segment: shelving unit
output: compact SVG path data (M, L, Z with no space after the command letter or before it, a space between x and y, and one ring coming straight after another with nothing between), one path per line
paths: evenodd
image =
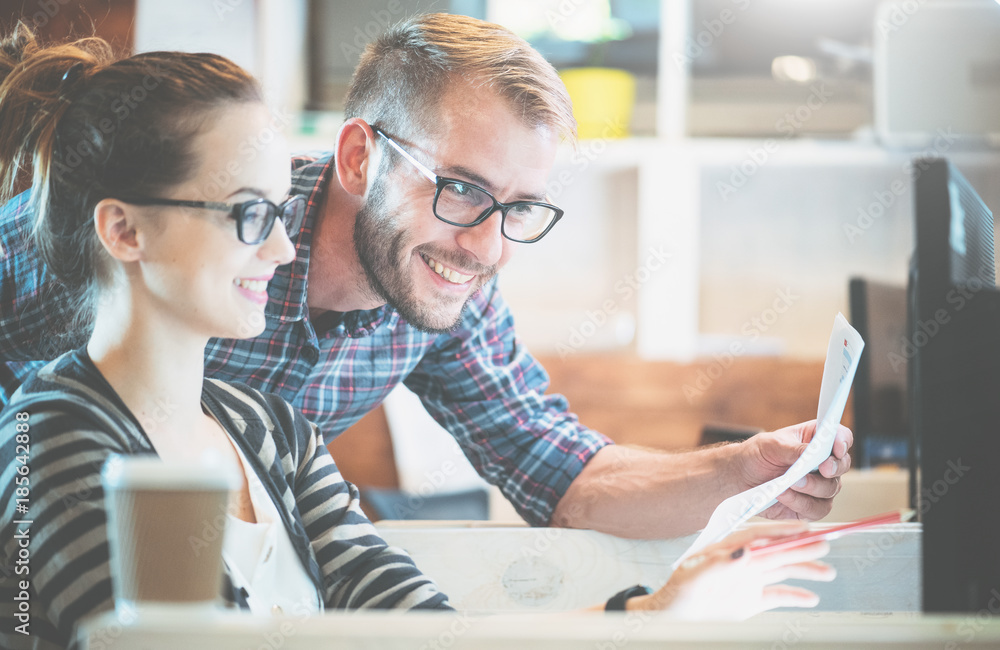
M692 0L662 0L658 74L657 137L585 141L564 148L549 180L554 201L566 209L567 217L539 245L523 246L500 280L515 313L522 338L537 352L567 354L608 351L633 352L646 359L688 360L726 350L733 341L740 341L746 354L786 354L799 357L822 356L833 314L847 307L847 278L854 274L903 283L911 237L908 190L853 242L844 231L877 196L898 180L909 183L902 171L905 162L923 150L884 149L863 134L852 140L788 138L776 131L773 138L687 138L690 71L674 54L683 50L692 13ZM242 57L264 81L268 94L292 124L292 147L297 151L331 149L338 119L324 118L335 126L307 135L296 131L305 95L307 0L224 0L222 14L197 0L183 0L186 8L171 7L171 13L206 12L203 21L182 21L190 33L179 33L177 25L161 36L175 47L210 49ZM990 205L1000 208L1000 151L947 144L935 152L952 157ZM161 12L153 0L138 0L137 47L163 27L142 19ZM764 330L751 326L786 290L797 296L795 304ZM246 24L252 24L257 38L251 52L245 52ZM803 86L803 102L811 91Z

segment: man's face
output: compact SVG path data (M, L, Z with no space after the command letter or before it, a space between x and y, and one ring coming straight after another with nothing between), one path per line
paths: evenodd
M516 245L501 235L501 211L494 212L485 222L473 227L457 227L438 220L432 210L436 186L410 163L397 154L392 159L394 164L383 177L376 172L355 222L354 239L357 253L367 276L368 290L395 307L410 324L427 331L442 332L456 327L468 299L508 261ZM524 127L508 108L506 101L487 90L461 85L442 98L437 114L435 134L389 134L409 153L440 176L466 180L489 191L501 202L542 198L559 142L549 129ZM391 148L381 137L376 142L382 156L389 156Z

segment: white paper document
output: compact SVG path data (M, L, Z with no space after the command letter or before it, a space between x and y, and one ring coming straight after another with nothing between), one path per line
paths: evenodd
M674 564L673 569L690 556L707 546L723 539L748 520L776 502L776 497L818 467L831 453L838 425L841 419L865 342L841 313L837 313L829 342L819 400L816 433L797 461L781 476L724 500L715 510L705 528L692 545Z

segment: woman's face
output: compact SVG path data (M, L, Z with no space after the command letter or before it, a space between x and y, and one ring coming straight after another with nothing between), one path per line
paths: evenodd
M292 261L296 253L279 219L266 240L256 245L247 245L238 238L236 221L227 212L183 207L144 208L149 220L142 260L137 267L153 308L174 325L211 337L246 338L264 331L264 309L267 302L267 284L278 266ZM263 197L279 205L287 197L290 186L289 149L268 110L260 104L234 104L219 109L193 144L199 171L190 179L159 198L236 204Z

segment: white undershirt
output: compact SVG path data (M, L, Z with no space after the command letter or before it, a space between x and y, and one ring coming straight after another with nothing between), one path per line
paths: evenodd
M299 558L277 510L264 486L235 441L233 445L237 452L245 473L252 506L257 523L250 523L228 514L223 544L223 554L236 589L244 588L248 594L247 601L254 615L317 613L323 611L322 599Z

